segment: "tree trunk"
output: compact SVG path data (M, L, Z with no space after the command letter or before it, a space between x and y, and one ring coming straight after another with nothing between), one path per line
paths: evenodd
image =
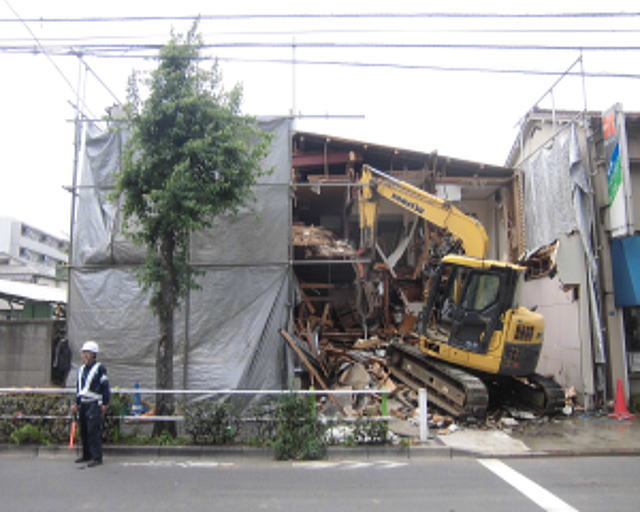
M159 336L156 357L156 383L157 389L166 390L174 388L173 367L174 337L174 313L176 305L175 272L173 264L173 259L175 248L175 242L173 236L167 236L161 241L160 256L163 274L156 299L159 327ZM156 394L156 414L160 416L172 416L174 412L175 397L169 394ZM156 421L154 424L153 435L159 435L165 431L169 432L172 436L176 436L176 426L174 421Z

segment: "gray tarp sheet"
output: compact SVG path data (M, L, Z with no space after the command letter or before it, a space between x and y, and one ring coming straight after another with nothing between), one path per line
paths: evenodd
M552 143L546 145L522 164L525 179L524 192L526 244L528 250L533 250L550 243L557 239L559 234L570 233L578 228L572 201L572 182L569 170L569 162L571 146L570 132L566 130L557 134Z
M254 190L257 198L252 211L242 211L237 219L219 218L211 229L192 235L191 260L205 274L198 278L202 290L193 291L176 315L174 374L175 387L193 389L281 389L288 379L284 343L277 331L288 322L290 209L289 194L290 164L290 124L288 119L260 120L261 128L274 134L270 153L263 163L264 168L273 168L273 173L262 178ZM155 355L158 326L148 307L148 297L137 284L132 268L141 260L143 250L130 242L121 232L119 209L107 200L107 194L111 192L123 145L123 133L98 129L97 125L87 125L75 227L73 234L73 266L70 272L69 337L77 365L79 347L86 339L95 339L102 346L100 358L107 365L112 386L129 387L138 381L143 388L155 387Z
M555 135L552 142L542 148L522 164L525 178L524 194L526 237L527 250L532 250L557 240L559 235L579 231L582 242L588 267L588 288L592 311L600 311L596 292L597 280L597 264L590 233L594 223L594 215L592 205L592 190L589 182L588 171L583 158L575 123L571 123L568 127ZM600 317L592 314L595 352L595 361L602 364L605 360L604 342Z

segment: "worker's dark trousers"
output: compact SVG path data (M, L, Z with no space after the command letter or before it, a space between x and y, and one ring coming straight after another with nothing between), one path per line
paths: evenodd
M83 458L87 460L102 460L102 419L100 407L97 400L89 403L81 403L79 416L80 426L80 431L82 439L83 453Z

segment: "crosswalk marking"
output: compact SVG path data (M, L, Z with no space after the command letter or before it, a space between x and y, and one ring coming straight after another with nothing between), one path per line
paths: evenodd
M549 512L577 512L579 511L544 488L502 462L496 459L478 459L478 462L498 476L526 496L543 509Z

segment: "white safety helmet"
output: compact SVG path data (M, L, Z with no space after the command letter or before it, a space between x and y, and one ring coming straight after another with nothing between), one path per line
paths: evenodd
M85 351L92 352L96 354L99 352L99 347L97 343L97 342L90 340L91 341L86 341L83 345L81 351Z

